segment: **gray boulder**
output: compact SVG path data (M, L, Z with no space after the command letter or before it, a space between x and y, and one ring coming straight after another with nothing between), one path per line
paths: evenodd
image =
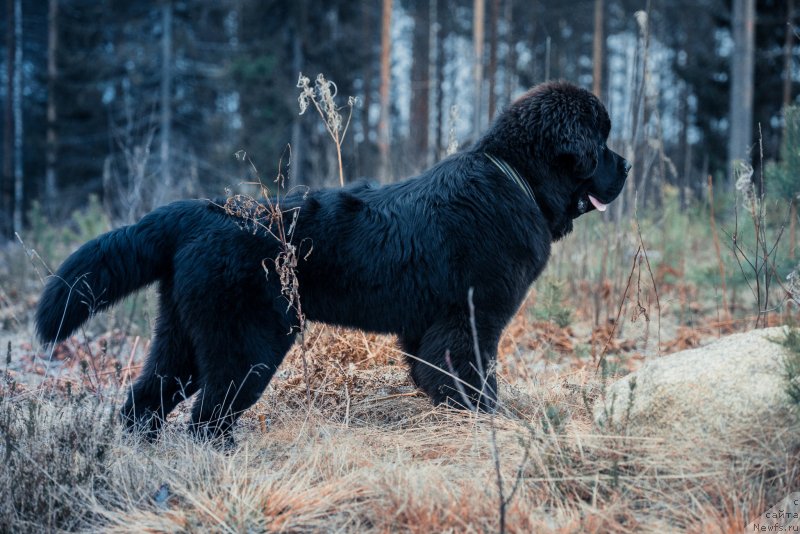
M704 347L684 351L650 360L638 370L609 385L594 406L594 420L605 432L641 436L660 436L693 440L714 439L750 436L755 439L794 426L796 407L788 393L787 357L791 358L790 352L777 341L785 339L787 328L775 327L727 336Z

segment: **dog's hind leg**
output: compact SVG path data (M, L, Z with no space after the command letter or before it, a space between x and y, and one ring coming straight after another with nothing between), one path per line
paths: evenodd
M159 302L159 315L156 322L154 339L148 356L141 373L129 390L127 401L121 411L123 422L128 430L144 432L145 436L150 439L155 438L167 415L183 400L191 396L198 388L198 374L195 362L195 352L191 340L180 322L172 294L172 285L166 281L161 283Z
M439 320L428 328L423 337L415 354L408 358L411 370L411 378L417 386L430 396L434 404L446 403L457 408L477 409L483 411L493 411L496 405L497 393L497 383L495 369L496 352L499 334L493 331L479 330L478 336L480 357L476 357L473 336L468 317L463 315L453 315Z
M220 329L224 334L208 332L195 340L198 348L198 363L201 375L202 391L195 400L192 415L191 430L202 438L223 437L227 442L231 441L231 429L241 413L258 400L291 346L295 337L295 333L287 333L288 329L278 316L270 317L265 314L258 317L251 316L234 320L228 318Z

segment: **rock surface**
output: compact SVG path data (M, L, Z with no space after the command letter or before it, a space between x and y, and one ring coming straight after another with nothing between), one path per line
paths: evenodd
M631 435L684 437L692 440L725 438L734 435L751 435L755 439L791 427L796 419L787 390L788 381L784 359L791 354L779 341L785 339L786 327L774 327L728 336L701 348L688 350L650 360L637 371L609 385L594 407L595 420L604 431Z

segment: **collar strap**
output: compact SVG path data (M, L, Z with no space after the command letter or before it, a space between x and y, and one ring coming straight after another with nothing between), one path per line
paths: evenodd
M484 152L484 155L507 177L523 190L530 199L536 204L536 201L532 190L529 185L511 165L501 159L495 157L488 153Z

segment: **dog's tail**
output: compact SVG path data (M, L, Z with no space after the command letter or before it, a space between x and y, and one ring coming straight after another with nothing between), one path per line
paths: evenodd
M171 271L177 236L171 210L162 208L152 212L135 224L117 229L102 235L84 244L61 265L56 274L49 279L44 290L36 312L36 328L39 337L43 343L59 342L68 337L95 313L108 307L130 293L163 277Z

